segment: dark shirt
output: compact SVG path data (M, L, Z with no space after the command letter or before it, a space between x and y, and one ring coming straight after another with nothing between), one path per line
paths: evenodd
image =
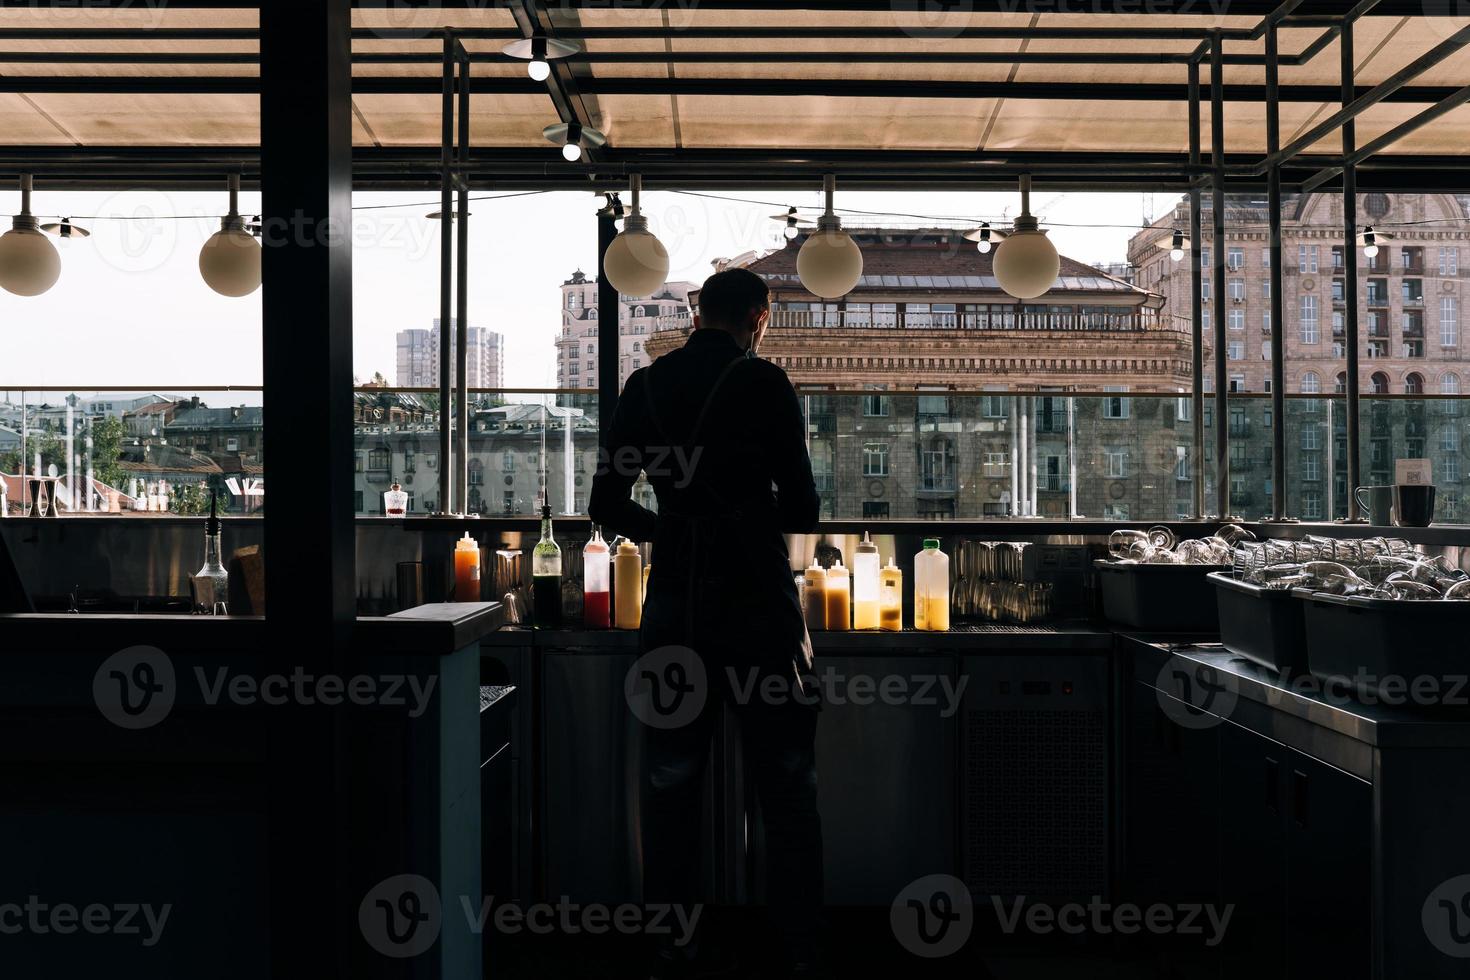
M645 602L642 631L645 648L688 643L710 662L764 663L773 673L811 666L810 644L802 619L783 533L814 531L819 515L819 503L806 446L805 421L795 392L784 371L769 362L748 357L729 333L712 329L695 330L684 347L631 374L618 404L590 497L589 512L594 521L633 540L653 543L649 589ZM645 471L657 497L658 515L632 500L629 494L640 473Z
M605 457L595 478L588 511L594 521L636 541L657 541L655 514L632 500L629 494L641 470L647 472L661 512L738 519L752 531L804 533L815 529L820 508L806 445L805 422L797 396L784 371L770 362L752 358L734 368L710 403L697 444L692 431L713 385L731 363L745 355L729 332L712 329L695 330L684 347L631 374L612 420ZM658 421L649 416L649 384Z

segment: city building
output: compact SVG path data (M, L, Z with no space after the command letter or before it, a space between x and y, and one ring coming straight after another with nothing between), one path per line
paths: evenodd
M1283 201L1282 228L1286 419L1271 418L1271 298L1269 213L1263 199L1230 197L1226 202L1226 296L1214 297L1212 215L1204 215L1202 243L1205 359L1212 366L1216 317L1225 317L1230 406L1231 509L1245 516L1264 516L1271 505L1271 432L1278 423L1287 429L1288 515L1314 521L1347 515L1346 417L1340 399L1301 397L1345 391L1346 262L1357 262L1361 388L1367 405L1361 431L1362 482L1367 486L1393 483L1396 459L1430 459L1440 492L1438 514L1445 520L1461 519L1465 435L1460 402L1439 396L1461 395L1470 376L1470 357L1462 347L1463 264L1470 256L1469 198L1447 194L1393 195L1374 193L1359 196L1359 221L1378 230L1377 256L1345 246L1341 195L1288 195ZM1128 250L1140 283L1164 296L1164 313L1179 323L1190 323L1192 274L1189 260L1173 261L1168 251L1175 229L1189 234L1188 200L1182 200L1173 210L1132 238ZM1375 394L1428 398L1373 401ZM1213 390L1213 369L1202 379L1206 390ZM1207 404L1206 424L1212 424L1213 404Z
M436 318L431 329L414 328L399 331L396 337L396 383L399 387L418 388L435 388L439 385L440 320ZM485 328L470 326L467 330L467 386L472 389L499 389L504 387L504 370L505 348L503 335ZM456 344L455 321L451 319L451 352ZM456 383L452 369L450 373L451 384Z
M814 471L826 516L873 518L945 518L1016 515L1132 518L1132 512L1182 514L1192 506L1187 461L1192 423L1189 413L1190 339L1187 327L1159 314L1164 297L1064 256L1056 287L1038 302L1021 304L1001 291L987 255L955 230L851 229L864 250L864 276L844 299L825 303L803 289L794 266L803 239L744 265L766 279L772 290L771 327L760 354L785 369L804 398ZM647 345L655 357L682 344L689 326L671 324Z
M596 389L598 382L598 282L578 269L562 286L562 329L557 341L557 386L563 388ZM656 333L662 330L687 331L693 321L688 298L695 284L680 281L667 283L654 296L638 299L621 296L619 324L620 372L619 388L633 371L651 362L652 358L646 348Z

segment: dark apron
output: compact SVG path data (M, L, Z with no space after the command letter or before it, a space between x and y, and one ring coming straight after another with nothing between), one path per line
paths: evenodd
M755 566L731 559L754 535L770 533L769 525L757 515L746 513L695 471L681 494L686 499L658 500L654 562L641 630L641 644L645 652L673 645L692 647L705 660L706 670L754 668L794 681L812 668L811 648L789 561ZM704 399L687 442L682 445L688 460L699 443L709 414L725 384L748 358L741 356L732 360L721 372ZM655 401L651 366L645 374L644 392L653 435L671 449L674 445L661 421ZM686 506L690 499L713 502L715 513Z

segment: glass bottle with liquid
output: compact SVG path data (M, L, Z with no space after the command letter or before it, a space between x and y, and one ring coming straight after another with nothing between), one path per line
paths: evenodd
M880 628L886 631L902 631L903 574L891 558L889 563L881 570L879 590L880 594Z
M802 590L804 616L808 630L826 630L826 606L827 572L814 560L812 566L806 570Z
M879 628L880 586L880 558L877 546L871 542L869 534L865 532L863 541L857 545L853 558L852 580L853 626L854 630L875 630Z
M924 549L915 557L914 617L916 629L931 631L947 631L950 627L950 604L949 559L940 549L940 542L936 539L925 539Z
M390 518L406 516L407 511L408 493L402 490L401 485L395 482L390 487L383 495L384 501L384 515Z
M826 629L830 631L845 631L850 629L851 617L851 584L849 572L839 558L828 571L826 586Z
M204 614L227 613L228 587L228 572L222 562L222 525L217 513L217 499L211 491L211 508L205 531L205 543L204 564L192 578L192 587L194 612Z
M533 550L532 559L533 591L533 616L535 627L543 629L561 628L562 623L561 577L562 573L561 550L554 540L550 504L545 502L542 509L542 537Z
M643 580L642 557L636 544L625 538L619 543L614 562L614 587L616 595L616 629L635 630L640 628L643 597Z
M592 537L583 549L584 593L583 626L588 629L606 629L610 627L611 569L611 555L609 547L601 535L600 528L594 525Z

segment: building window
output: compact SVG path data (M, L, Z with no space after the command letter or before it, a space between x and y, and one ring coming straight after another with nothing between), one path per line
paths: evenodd
M377 472L388 471L390 463L390 451L387 449L375 449L369 451L368 460L368 470Z
M1459 455L1447 455L1441 461L1441 478L1444 483L1458 483L1461 478L1461 463Z
M889 475L889 443L865 443L863 451L863 476L868 477L885 477Z
M1458 276L1458 248L1453 245L1439 248L1439 275L1444 276Z
M1300 318L1301 340L1303 344L1316 345L1319 340L1319 335L1317 311L1317 300L1316 296L1308 294L1301 297L1301 314Z
M1406 279L1401 283L1403 300L1404 304L1423 305L1423 284L1421 279Z
M1243 268L1244 264L1244 250L1240 247L1229 247L1227 250L1227 267L1231 270L1239 270Z
M1321 392L1321 384L1319 374L1309 371L1302 376L1299 389L1301 393L1314 394Z
M1303 494L1302 501L1302 509L1303 517L1309 520L1320 520L1322 516L1322 494L1317 491L1308 491Z
M1244 279L1238 278L1230 278L1227 284L1228 296L1230 300L1238 302L1245 300L1245 283Z
M886 395L864 395L862 399L862 414L867 417L885 417L889 415L889 401Z
M1264 279L1262 282L1262 299L1268 301L1271 299L1271 279Z
M1456 296L1445 296L1441 299L1440 322L1440 341L1442 347L1456 347L1458 343L1458 314Z
M1319 245L1299 245L1299 272L1304 273L1317 273L1319 269Z
M1104 419L1117 420L1129 419L1130 409L1129 399L1116 396L1108 396L1103 399ZM1128 386L1104 386L1104 392L1124 392L1128 391Z
M1340 371L1336 376L1334 384L1334 392L1337 394L1342 394L1346 392L1346 374Z
M1460 394L1460 379L1458 375L1454 373L1446 373L1441 377L1440 382L1441 393L1448 395L1456 395Z
M1302 457L1302 480L1309 482L1320 482L1320 456L1314 453L1304 453Z
M1124 503L1109 503L1104 505L1104 519L1111 521L1125 521L1130 520L1130 512L1128 504Z
M1415 373L1410 373L1405 378L1405 394L1419 395L1424 393L1424 380L1421 374Z
M946 438L939 438L931 441L923 452L921 460L921 491L952 491L954 487L954 450L952 442Z
M1177 482L1190 482L1192 478L1192 466L1185 446L1176 446L1176 458L1175 477Z
M862 517L865 519L888 519L890 515L890 506L888 502L884 501L864 501L862 504Z
M984 418L1003 418L1007 416L1007 397L1002 395L982 395L981 400L981 413Z
M1237 393L1246 391L1247 389L1244 375L1234 374L1236 375L1230 375L1228 391L1232 393Z
M1176 399L1175 414L1176 421L1190 421L1192 417L1193 400L1192 397L1182 397Z
M1441 450L1445 452L1457 452L1459 448L1459 437L1458 428L1454 425L1447 425L1441 431Z
M1106 473L1107 477L1115 479L1127 478L1128 451L1124 450L1110 449L1105 451Z
M1232 341L1227 346L1228 360L1242 360L1244 357L1244 343L1237 341Z
M1314 424L1304 425L1301 431L1302 450L1316 450L1320 449L1320 431L1317 425Z
M568 292L567 303L567 309L574 311L580 308L580 294L575 291Z
M1387 394L1389 391L1389 380L1386 374L1380 372L1376 372L1371 376L1370 383L1370 392L1374 394Z
M1245 310L1236 308L1229 310L1227 319L1228 329L1237 331L1245 329Z

